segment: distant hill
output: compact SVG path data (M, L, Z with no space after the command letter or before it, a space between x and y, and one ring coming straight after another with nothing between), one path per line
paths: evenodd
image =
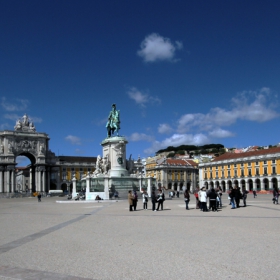
M183 145L176 147L170 146L165 149L158 150L156 153L156 155L157 155L164 152L172 152L180 154L182 154L183 151L185 151L189 154L191 152L195 154L199 154L198 153L202 154L215 153L219 153L224 151L224 145L220 144L209 144L200 146L190 145Z

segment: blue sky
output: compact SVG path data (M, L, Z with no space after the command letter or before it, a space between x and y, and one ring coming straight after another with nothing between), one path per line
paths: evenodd
M121 112L121 134L128 138L127 157L132 154L134 158L152 155L159 149L184 144L200 145L219 142L227 147L245 147L249 145L268 145L280 142L279 122L280 62L280 1L241 0L203 1L144 1L98 1L59 1L11 1L0 1L0 95L1 99L0 128L13 130L16 120L25 113L30 116L39 132L46 132L50 137L50 149L58 155L96 156L102 153L100 143L106 136L105 123L113 102Z

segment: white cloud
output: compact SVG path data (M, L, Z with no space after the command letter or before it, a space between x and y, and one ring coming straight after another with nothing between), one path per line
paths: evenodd
M22 117L16 114L6 114L5 113L4 118L7 119L15 121L21 118Z
M128 137L129 139L129 140L133 142L140 141L146 141L150 142L154 140L154 138L153 137L143 133L137 133L137 132L132 134Z
M131 87L127 92L128 96L132 99L139 105L145 108L146 104L161 103L161 101L159 98L155 97L152 96L146 93L141 92L141 91L134 87Z
M211 136L213 138L222 138L233 137L234 135L233 133L227 130L221 129L222 128L218 128L216 129L215 129L209 132L209 136Z
M9 119L10 120L15 121L19 119L23 119L21 118L24 117L17 114L5 114L4 117L5 119ZM42 119L38 117L34 117L28 116L29 120L33 122L34 124L39 123L43 122L42 121Z
M158 128L158 132L162 134L170 134L173 130L170 126L170 125L163 123L165 124L160 124Z
M174 59L176 50L179 50L183 48L183 44L177 40L174 45L169 38L165 38L155 33L153 33L149 35L141 42L140 49L137 53L139 56L143 58L145 62L166 61L173 61L171 62L177 61Z
M200 133L198 134L175 134L168 138L167 138L160 142L161 141L154 141L152 145L152 146L147 149L144 150L144 153L149 155L154 153L161 149L167 148L169 146L174 146L174 147L186 144L193 145L202 145L206 144L210 142L210 139L205 135Z
M275 100L271 102L269 98L270 92L269 88L264 88L256 92L249 91L243 92L232 99L232 109L230 110L225 109L217 107L211 109L209 113L205 114L198 113L194 114L186 114L182 116L178 121L178 125L177 130L180 133L184 133L192 129L196 128L200 130L209 131L220 128L222 126L229 126L233 124L239 120L244 120L260 122L265 122L270 120L279 116L278 112L275 109Z
M4 123L0 125L0 130L4 130L9 128L11 126L7 123Z
M81 145L81 140L80 138L76 136L68 135L66 138L65 136L65 140L69 142L73 145Z
M4 110L12 112L13 111L22 111L26 109L27 109L29 102L28 100L22 99L16 99L14 103L7 101L5 97L2 97L1 105L4 109Z

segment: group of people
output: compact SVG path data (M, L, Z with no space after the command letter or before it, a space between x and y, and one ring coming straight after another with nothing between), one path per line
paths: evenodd
M165 200L165 196L162 190L158 190L158 191L157 195L155 191L152 191L151 196L152 210L155 211L159 211L159 209L163 210L163 203ZM129 190L128 193L129 211L136 211L138 199L138 195L136 191L133 191ZM148 205L149 197L146 191L143 191L142 193L143 209L146 210L147 210ZM156 208L156 204L157 202L157 206Z
M209 190L207 192L205 187L203 187L199 190L196 190L194 194L194 195L196 199L196 209L199 209L204 212L210 211L217 212L219 208L222 208L222 190L219 188L215 188L217 189L212 188ZM209 199L209 205L207 208L207 199Z

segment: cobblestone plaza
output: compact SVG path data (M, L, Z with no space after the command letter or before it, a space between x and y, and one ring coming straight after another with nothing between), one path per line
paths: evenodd
M272 195L258 195L256 199L250 194L247 200L248 207L231 210L225 195L223 195L223 211L205 213L195 209L195 198L191 196L190 210L186 212L183 197L164 201L164 211L155 212L142 210L142 202L138 202L138 211L129 213L127 198L118 201L56 203L57 199L66 202L66 198L43 197L41 203L37 203L37 198L0 199L0 279L188 279L279 279L279 223L280 205L272 204ZM147 207L151 209L150 200Z

